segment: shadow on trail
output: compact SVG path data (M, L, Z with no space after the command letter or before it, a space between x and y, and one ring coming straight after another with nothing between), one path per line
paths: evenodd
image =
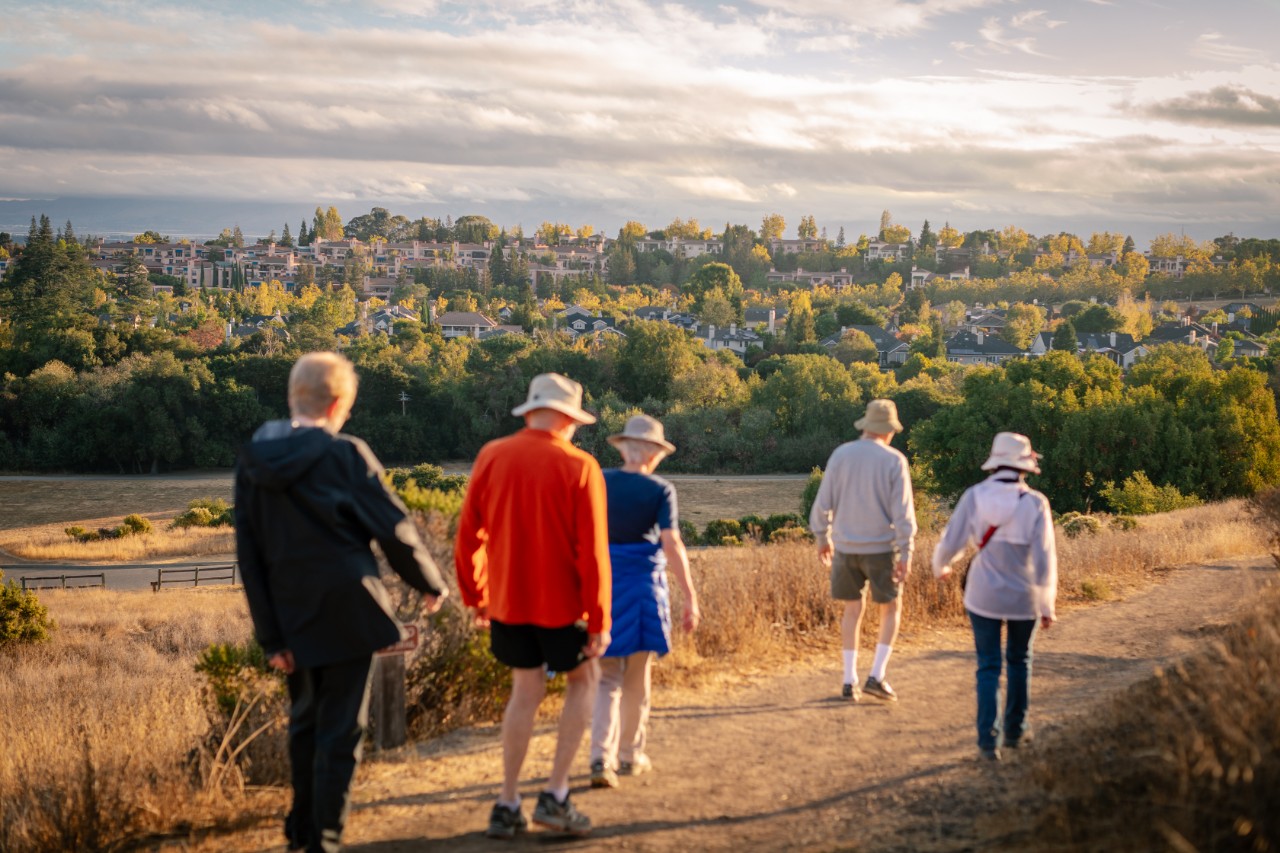
M611 839L626 839L675 830L709 828L724 830L770 820L798 816L839 806L869 795L898 788L906 783L935 777L964 766L965 762L953 762L928 767L815 800L772 810L743 815L725 815L687 820L655 820L612 824L596 827L587 839L575 839L547 831L534 830L512 842L501 842L502 848L569 849L583 844ZM420 838L385 841L349 846L351 851L377 851L432 850L487 849L495 846L495 842L486 839L482 834L488 811L486 807L477 809L475 831L437 839ZM435 794L422 798L408 798L403 804L409 805L434 801ZM486 793L483 797L486 803L492 798L492 786L485 786Z

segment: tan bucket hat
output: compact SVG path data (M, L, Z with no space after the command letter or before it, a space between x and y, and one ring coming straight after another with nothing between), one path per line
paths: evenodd
M623 432L608 437L606 441L615 446L623 440L639 440L657 445L670 453L675 453L676 447L665 439L664 428L660 421L646 415L637 415L632 417L626 422Z
M1024 435L1011 432L1000 432L994 438L990 457L980 468L985 471L994 470L1001 467L1008 467L1035 474L1041 473L1037 462L1043 456L1034 451L1028 438Z
M868 403L864 417L856 421L854 425L856 429L881 435L901 432L903 427L898 418L896 404L890 399L874 399Z
M572 418L580 424L587 425L596 423L596 417L581 408L583 390L580 384L562 375L554 373L536 375L531 381L526 402L512 410L512 414L517 417L538 409L549 409L560 412Z

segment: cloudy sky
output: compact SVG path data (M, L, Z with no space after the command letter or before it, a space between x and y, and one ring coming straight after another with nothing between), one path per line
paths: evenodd
M782 212L792 229L806 213L831 231L873 232L884 208L915 231L923 219L969 229L1019 224L1034 232L1124 230L1141 239L1180 228L1202 240L1221 234L1280 235L1280 0L761 0L658 2L643 0L407 0L178 3L168 0L29 3L0 0L0 199L154 195L182 199L298 203L299 218L316 204L336 204L346 218L367 211L371 199L409 216L483 213L507 225L555 219L612 233L628 218L659 228L677 215L719 228L727 219L756 227L764 213Z

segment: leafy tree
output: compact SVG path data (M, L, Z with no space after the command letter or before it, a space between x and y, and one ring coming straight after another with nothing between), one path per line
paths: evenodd
M1005 341L1021 350L1029 349L1035 337L1043 327L1045 319L1045 311L1038 306L1023 303L1019 303L1009 307L1006 316L1006 323L1001 335Z
M1078 337L1076 329L1071 320L1063 320L1055 331L1051 341L1051 350L1067 352L1074 354L1078 351Z
M638 321L628 325L627 336L617 355L616 370L618 383L625 399L638 403L648 399L665 400L670 398L675 379L693 369L699 359L701 345L695 342L679 327L659 321Z
M801 239L812 239L817 237L818 231L814 217L811 215L801 216L800 224L797 229L797 236Z
M1122 330L1125 325L1125 317L1117 310L1109 306L1101 304L1095 304L1088 307L1073 317L1072 322L1077 332L1084 333L1105 333Z
M719 291L721 297L728 301L732 308L736 319L741 320L744 289L743 284L737 273L728 264L713 262L700 267L685 283L682 288L682 293L692 298L694 313L702 311L706 297L713 291Z
M802 292L797 294L792 298L785 326L785 339L789 346L796 346L813 342L816 338L815 319L811 299L808 293Z
M832 356L843 365L848 366L854 363L878 364L879 360L878 350L873 340L863 331L856 329L849 329L842 335L840 340L832 350Z
M766 242L773 240L781 239L785 232L786 221L781 214L773 213L765 216L762 221L760 233L760 239Z
M860 395L849 374L835 359L825 355L801 354L782 356L780 366L752 393L752 402L773 413L774 429L784 437L825 431L832 425L850 432L858 414Z
M943 247L952 248L960 247L964 242L964 236L947 222L938 234L938 241Z

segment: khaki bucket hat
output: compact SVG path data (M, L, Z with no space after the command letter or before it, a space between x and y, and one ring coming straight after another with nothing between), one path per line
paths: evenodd
M854 425L856 429L881 435L901 432L903 427L898 418L896 404L890 399L874 399L868 403L864 417L856 421Z
M676 447L665 439L664 428L660 421L646 415L637 415L632 417L626 422L623 432L608 437L606 441L615 446L623 440L636 440L655 444L670 453L675 453Z
M1037 462L1042 456L1033 450L1029 439L1024 435L1011 432L1001 432L994 437L990 458L980 467L985 471L994 470L1001 467L1008 467L1035 474L1041 473Z
M596 423L596 417L581 408L583 390L580 384L562 375L554 373L536 375L531 381L526 402L512 410L512 414L517 417L538 409L549 409L563 413L583 425Z

